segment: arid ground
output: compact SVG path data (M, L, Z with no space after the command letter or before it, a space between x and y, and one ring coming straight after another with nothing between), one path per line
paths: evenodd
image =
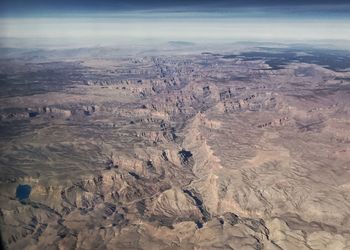
M66 50L27 50L3 49L0 65L0 223L2 244L5 249L289 249L326 249L331 250L350 249L350 52L298 46L236 48L234 44L219 50L211 48L206 50L191 44L173 43L163 50L139 52L128 55L109 48Z

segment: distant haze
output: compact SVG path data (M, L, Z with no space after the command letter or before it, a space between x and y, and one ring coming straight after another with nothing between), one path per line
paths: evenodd
M68 46L101 46L122 43L129 43L178 40L201 43L206 42L229 42L246 40L253 41L292 42L304 42L318 40L350 40L350 11L350 5L341 3L336 5L292 5L258 7L252 6L230 6L226 8L209 7L205 5L197 7L176 7L162 9L158 8L151 10L127 10L95 11L91 10L71 11L49 11L26 13L19 15L11 15L10 11L2 13L0 20L0 32L1 46L13 47L12 39L19 39L23 42L17 46L31 46L38 47L52 43Z

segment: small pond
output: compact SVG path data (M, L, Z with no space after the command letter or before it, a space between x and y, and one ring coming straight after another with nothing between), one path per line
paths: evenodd
M16 193L16 198L21 201L24 200L28 199L30 195L31 191L31 186L26 184L21 184L17 186Z

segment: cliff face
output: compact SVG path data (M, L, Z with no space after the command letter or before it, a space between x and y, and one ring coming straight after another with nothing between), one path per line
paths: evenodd
M334 72L316 65L292 64L283 69L269 71L262 61L229 60L205 54L197 55L132 58L128 60L108 60L95 65L93 60L81 63L79 70L85 69L84 77L72 87L38 94L1 97L0 216L1 236L4 247L10 249L202 249L346 249L350 247L349 220L350 211L349 132L349 82L336 80L350 77L349 72ZM20 185L29 185L28 192L21 195Z

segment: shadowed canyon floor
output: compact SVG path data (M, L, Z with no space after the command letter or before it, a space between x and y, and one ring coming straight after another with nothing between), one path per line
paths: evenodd
M313 249L350 249L350 53L345 51L320 50L288 48L266 49L260 47L237 51L168 53L109 56L96 57L68 52L42 51L37 58L28 52L8 50L8 58L0 59L0 151L0 221L2 245L7 249Z

